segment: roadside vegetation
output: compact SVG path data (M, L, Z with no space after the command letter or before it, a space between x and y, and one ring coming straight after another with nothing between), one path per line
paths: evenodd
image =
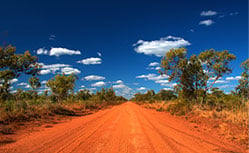
M159 72L168 76L169 81L177 84L173 90L160 90L157 94L152 90L147 91L145 94L137 93L131 100L148 108L152 108L161 111L166 111L176 115L195 115L215 120L219 120L225 123L231 123L243 128L242 132L243 134L243 141L248 144L248 123L249 119L248 115L249 103L249 88L248 84L249 74L249 58L240 65L243 70L239 81L239 85L234 88L234 90L229 93L224 93L224 91L214 86L216 82L226 74L230 74L232 70L230 67L231 62L237 57L226 50L222 51L216 51L212 49L204 51L197 55L187 56L187 51L184 47L178 49L172 49L161 59L161 66L164 70ZM162 95L163 93L168 93Z
M42 66L38 64L38 58L31 55L29 51L27 51L23 54L16 54L16 48L10 45L8 46L0 47L0 125L7 125L13 122L26 121L41 118L45 116L62 115L67 115L71 116L80 115L87 111L100 109L109 105L116 105L126 101L125 97L117 96L112 88L103 89L92 94L89 90L84 89L77 92L74 92L75 83L77 76L73 74L68 75L62 74L58 74L46 82L47 89L42 94L38 94L38 90L41 84L38 76ZM11 80L19 77L22 75L30 75L29 84L32 89L30 90L17 89L15 93L11 93ZM0 129L0 132L5 132Z

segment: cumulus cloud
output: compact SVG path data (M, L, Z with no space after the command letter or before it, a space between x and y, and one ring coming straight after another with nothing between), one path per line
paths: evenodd
M47 80L43 80L42 82L41 80L41 84L46 84L47 82Z
M42 69L39 73L39 74L44 75L51 73L51 70L47 69L43 70Z
M222 80L218 80L214 83L220 84L224 83L228 83L230 81Z
M24 88L28 88L26 89L31 88L31 86L27 84Z
M203 11L199 14L202 16L212 16L217 15L217 12L215 11L210 10L206 11Z
M105 77L101 76L93 75L88 75L90 76L86 76L82 79L89 81L93 81L94 79L94 81L99 80L105 80Z
M153 62L148 65L152 67L154 66L158 66L160 64L157 62Z
M10 81L11 84L18 82L18 79L16 78L12 79Z
M140 75L135 77L137 78L141 78L149 80L154 80L152 81L167 79L168 77L168 76L164 74L162 75L150 74L146 74L148 75Z
M121 83L121 80L119 80L115 82L117 83L117 82L119 83L112 86L113 88L114 90L115 88L115 92L118 96L119 95L126 97L130 97L132 93L132 89L128 86L123 83L123 80Z
M162 83L161 86L164 86L172 88L178 84L176 83Z
M39 55L42 54L46 54L44 55L48 54L48 50L47 50L44 48L40 48L35 52Z
M90 85L93 87L101 87L106 85L106 83L102 81L97 82Z
M148 67L147 68L147 69L156 70L160 70L162 68L158 65L161 65L157 62L153 62L151 63L150 63Z
M166 37L161 38L158 40L148 41L140 40L132 46L135 46L135 51L138 53L143 53L146 55L154 55L159 57L164 56L166 52L173 48L178 48L187 46L191 45L188 41L180 37L168 36Z
M204 20L199 22L199 25L202 25L209 26L215 23L214 22L214 21L210 19L206 20Z
M139 87L141 88L137 88L137 90L142 91L142 90L146 90L146 88L144 87Z
M82 53L78 50L72 50L65 48L51 48L49 55L52 56L57 56L57 57L61 55L79 55Z
M168 83L170 81L166 80L156 80L155 83L164 84L164 83Z
M43 63L38 63L42 66L42 70L40 72L41 75L45 75L51 73L55 74L55 73L59 71L61 73L65 73L66 75L68 74L72 74L72 73L76 74L76 75L81 73L79 69L75 68L72 68L71 65L65 64L54 64L46 65Z
M237 76L233 77L226 77L226 80L240 80L241 78L241 76Z
M20 83L16 85L19 86L24 86L29 85L27 83L23 82Z
M84 59L80 61L77 61L77 63L81 63L85 65L96 64L101 64L102 62L101 58L93 57L89 57L91 58Z
M172 90L172 88L163 88L163 90Z
M113 83L121 84L124 82L122 80L118 80L115 82Z
M63 55L79 55L82 53L78 50L73 50L65 48L61 48L61 47L56 48L52 47L49 51L47 49L43 48L39 48L36 52L38 54L42 54L51 56L55 56L57 57Z
M80 70L76 69L77 68L66 67L64 68L63 69L62 67L61 72L67 75L72 74L76 74L76 75L81 73Z

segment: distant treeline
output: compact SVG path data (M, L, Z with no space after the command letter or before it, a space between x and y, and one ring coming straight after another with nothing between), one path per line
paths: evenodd
M38 90L41 86L41 84L38 76L39 76L42 66L38 64L38 59L36 56L32 56L28 50L23 54L16 54L16 48L10 45L7 46L0 47L0 122L10 122L10 121L23 119L26 120L33 117L40 117L45 114L65 114L73 115L75 110L95 109L110 105L119 104L128 100L123 97L116 95L113 88L102 89L96 93L92 93L88 90L84 89L79 91L75 93L74 91L75 83L77 76L73 74L68 75L62 74L58 74L46 82L46 86L48 87L42 94L38 94ZM17 89L16 93L11 93L11 80L19 77L24 74L30 76L29 80L29 84L32 89L28 90Z

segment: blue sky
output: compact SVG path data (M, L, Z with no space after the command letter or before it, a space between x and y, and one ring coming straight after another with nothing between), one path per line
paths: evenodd
M103 87L113 87L119 95L129 97L136 92L151 89L158 91L163 88L171 88L175 84L167 82L167 77L163 76L159 76L157 70L161 59L170 47L186 47L188 50L188 55L197 54L204 50L212 48L216 50L228 50L237 56L236 60L232 62L231 66L233 70L232 74L224 76L216 85L222 88L225 92L229 92L237 85L239 77L242 71L240 67L240 63L248 58L248 4L246 0L195 0L133 1L68 1L10 1L1 1L0 39L1 43L5 42L16 46L18 53L22 53L26 50L30 50L35 55L39 57L39 63L43 63L43 69L42 73L39 77L43 83L58 73L76 73L79 78L76 83L75 91L85 88L95 91ZM16 80L12 80L13 91L17 88L21 88L28 89L27 83L28 77L23 75ZM46 90L46 86L44 84L40 91Z

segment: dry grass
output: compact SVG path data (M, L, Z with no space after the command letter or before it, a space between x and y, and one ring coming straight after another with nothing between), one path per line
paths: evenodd
M170 103L171 102L160 101L158 101L154 103L144 103L140 106L142 106L146 108L152 109L156 109L158 111L166 111Z

